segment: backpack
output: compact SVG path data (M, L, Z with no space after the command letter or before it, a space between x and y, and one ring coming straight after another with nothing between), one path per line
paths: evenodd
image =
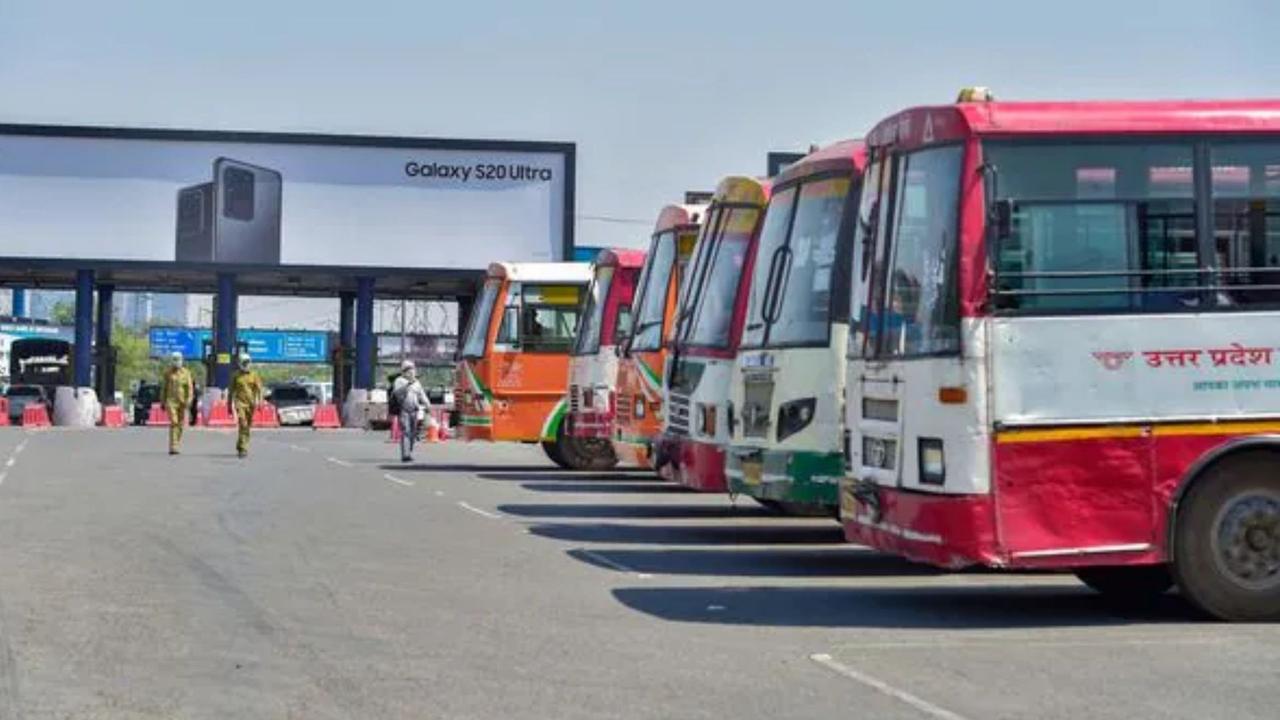
M401 397L400 393L396 392L395 381L399 379L398 375L391 383L388 393L388 413L392 416L398 416L401 412Z

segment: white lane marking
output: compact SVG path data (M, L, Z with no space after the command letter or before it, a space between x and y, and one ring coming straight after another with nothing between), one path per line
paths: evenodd
M906 691L854 669L835 660L829 654L812 654L809 659L838 674L902 702L931 717L943 720L968 720L963 716L933 704Z
M442 497L446 494L444 492L440 490L436 490L434 494L438 497Z
M27 446L28 440L24 439L17 445L13 453L15 456L21 453L25 448Z
M383 477L389 481L403 486L410 487L416 486L414 482L401 479L394 476L389 473L384 473Z
M635 575L640 578L645 579L651 578L653 574L640 572L630 567L587 549L580 549L579 552L583 555L605 566L618 571Z
M344 467L352 467L351 463L341 459L333 457L327 457L326 460L334 464Z
M295 451L300 452L311 452L310 448L294 444L289 444L289 448Z
M11 457L7 459L6 463L6 467L10 467L10 468L14 466L16 462L16 458L15 457Z
M464 509L487 518L494 519L502 519L502 515L497 514L471 505L463 501L459 501L457 504Z

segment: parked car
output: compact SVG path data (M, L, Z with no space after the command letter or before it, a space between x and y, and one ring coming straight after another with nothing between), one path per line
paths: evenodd
M30 404L43 402L48 405L49 399L44 388L36 385L11 385L6 389L5 394L9 402L9 418L12 425L20 423L25 408Z
M303 425L313 423L315 407L319 399L305 387L301 385L289 384L273 387L267 399L276 407L281 425Z

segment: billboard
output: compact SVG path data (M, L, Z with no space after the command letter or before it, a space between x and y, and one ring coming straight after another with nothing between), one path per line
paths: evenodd
M571 255L574 149L571 144L204 132L0 125L0 257L217 264L243 266L370 266L483 270L492 260L557 261Z
M238 330L238 340L246 345L249 354L255 362L278 363L329 363L329 333L321 331L246 329ZM149 332L150 356L154 358L168 357L174 352L179 352L188 360L203 360L205 344L213 342L211 330L198 328L152 327Z

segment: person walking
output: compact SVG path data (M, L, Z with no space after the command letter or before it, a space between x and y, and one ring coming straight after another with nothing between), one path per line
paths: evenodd
M253 417L257 406L263 402L263 384L259 375L251 369L251 357L247 354L241 354L238 359L238 367L231 381L230 398L237 421L237 438L236 449L238 457L243 458L247 455Z
M176 351L171 353L169 367L165 370L161 384L160 403L167 411L169 422L169 455L178 455L189 408L193 403L195 394L193 377L189 369L184 366L182 353Z
M412 453L421 431L422 425L430 406L429 398L416 375L416 369L412 361L406 360L401 363L401 372L392 385L392 403L398 407L401 432L400 442L401 462L408 462L412 460Z

